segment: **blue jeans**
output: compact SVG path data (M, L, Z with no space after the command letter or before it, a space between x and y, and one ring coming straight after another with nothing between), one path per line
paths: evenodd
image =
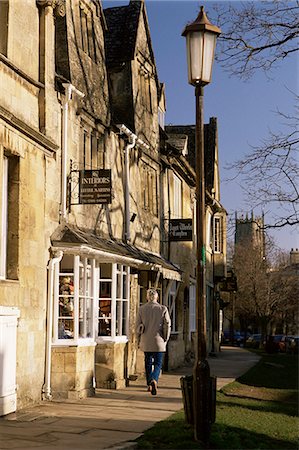
M144 352L145 362L145 369L146 373L147 385L149 386L152 380L155 380L158 384L158 379L161 371L165 352Z

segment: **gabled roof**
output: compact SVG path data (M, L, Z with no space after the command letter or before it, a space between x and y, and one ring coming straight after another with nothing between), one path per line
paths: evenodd
M104 13L107 25L107 31L105 35L106 61L108 66L112 66L119 65L123 62L129 61L134 59L136 44L138 27L140 15L143 11L145 22L146 32L149 45L149 50L154 64L155 65L148 23L144 9L144 4L143 0L131 0L127 6L115 7L104 9Z
M207 189L210 193L214 186L215 168L215 160L217 148L216 147L216 130L217 124L215 118L211 118L210 123L204 125L205 168L205 180ZM174 126L166 126L165 131L168 136L168 142L177 149L180 150L183 144L183 136L188 136L188 151L186 158L191 167L195 170L195 125L176 125Z
M126 61L132 60L134 56L136 38L140 11L140 7L132 7L130 2L129 6L116 7L104 9L104 13L108 30L105 36L106 55L107 65L112 65ZM139 4L141 2L135 2Z

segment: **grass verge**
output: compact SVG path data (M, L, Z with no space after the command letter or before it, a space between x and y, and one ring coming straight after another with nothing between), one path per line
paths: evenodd
M280 354L270 355L261 352L261 361L236 381L226 386L217 395L217 402L216 423L212 425L210 448L217 449L280 449L298 449L298 356ZM183 449L187 450L204 448L193 439L193 428L185 422L183 410L176 413L164 421L158 423L152 428L148 430L137 441L137 449Z

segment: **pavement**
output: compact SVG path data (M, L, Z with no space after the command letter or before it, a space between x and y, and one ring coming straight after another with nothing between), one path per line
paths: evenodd
M80 400L45 401L40 404L0 418L0 449L36 450L64 450L68 449L77 450L116 450L133 449L135 445L133 441L139 437L146 430L152 427L155 423L165 419L183 407L180 383L180 377L192 373L192 367L184 367L177 370L165 373L160 376L159 382L158 395L154 396L147 392L144 379L137 379L124 389L118 390L112 390L96 389L96 396ZM208 358L211 374L217 377L217 390L221 389L225 385L233 381L257 363L259 357L243 348L233 347L223 347L220 352Z

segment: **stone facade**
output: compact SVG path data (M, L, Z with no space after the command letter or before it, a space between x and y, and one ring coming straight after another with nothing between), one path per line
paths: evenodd
M1 305L18 307L20 311L17 333L17 369L16 373L17 403L19 408L40 400L44 374L45 350L46 295L47 289L46 269L48 254L50 224L58 214L57 189L51 190L50 177L56 177L57 168L55 160L58 153L58 138L56 134L46 135L40 125L40 119L43 114L43 102L40 95L45 85L45 73L39 70L39 63L42 58L39 47L39 12L35 2L28 2L26 8L19 2L9 2L9 32L6 37L7 46L0 55L0 73L1 85L6 87L0 92L0 145L1 195L2 201L0 206L2 222L1 231L2 240L1 245L1 257L2 265L0 285L0 293ZM48 122L56 123L55 112L60 109L56 105ZM5 182L5 171L7 178Z
M178 285L176 298L172 300L176 313L176 333L172 335L169 345L168 366L172 368L193 358L196 351L195 344L195 314L196 258L196 232L194 228L196 211L195 172L195 126L165 126L167 139L162 150L164 166L163 179L163 191L164 245L163 250L165 255L183 271L182 282ZM217 122L215 118L211 118L209 123L204 126L205 150L206 219L206 292L207 314L207 352L219 351L220 339L220 308L217 302L217 293L220 289L220 281L226 277L226 212L220 202L220 185L219 178ZM192 219L193 227L192 239L188 241L183 238L179 240L171 240L168 223L174 218ZM181 204L175 204L178 196L180 191Z
M138 350L135 333L135 320L140 303L145 301L146 289L155 285L163 303L174 308L174 327L165 366L171 368L183 364L187 355L193 351L189 319L187 290L195 280L194 242L167 244L166 212L174 207L168 193L173 197L175 177L182 178L182 217L190 218L194 211L194 173L189 160L183 155L174 155L175 169L167 153L161 158L161 118L165 112L164 86L158 81L144 1L131 1L128 6L103 10L100 2L88 0L26 0L26 7L19 2L6 1L0 11L0 24L9 23L0 32L0 81L5 88L0 91L0 218L1 235L0 258L0 305L17 307L20 312L17 331L16 369L17 409L47 398L81 398L93 394L95 387L115 388L124 387L132 377L143 374L143 354ZM82 183L102 183L111 176L111 200L87 204L82 201Z

